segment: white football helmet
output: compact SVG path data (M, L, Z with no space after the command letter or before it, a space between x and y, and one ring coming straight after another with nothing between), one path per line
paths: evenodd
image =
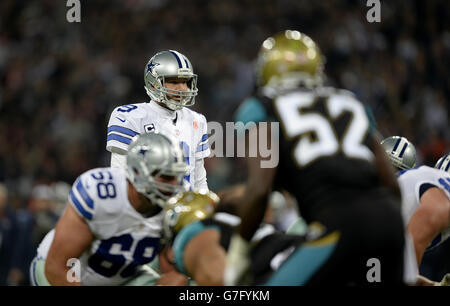
M447 153L438 160L434 167L435 168L445 171L450 173L450 153Z
M183 178L188 173L188 166L184 161L184 157L181 148L176 142L161 134L157 133L147 133L137 136L130 145L127 154L127 177L139 193L143 194L155 204L164 207L168 199L184 191ZM171 184L158 181L157 178L163 176L176 177L176 184Z
M153 101L162 103L172 110L178 110L185 106L192 106L195 102L195 97L198 93L197 82L197 76L194 72L191 64L187 57L180 53L174 50L165 50L154 55L148 62L145 68L144 73L145 90L149 96ZM186 79L188 87L187 91L168 89L165 86L165 82L167 78L182 78ZM168 95L179 97L179 100L169 99Z
M401 170L410 169L415 167L416 163L416 150L413 144L404 137L398 136L392 136L382 140L381 144L384 148L393 166Z

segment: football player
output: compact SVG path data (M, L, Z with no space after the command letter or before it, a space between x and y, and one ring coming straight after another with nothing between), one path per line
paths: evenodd
M108 126L106 149L111 152L111 166L125 168L126 160L126 152L133 136L145 133L160 132L177 139L183 151L185 161L189 166L189 171L185 178L185 182L193 188L208 188L205 168L203 159L211 154L208 143L207 124L204 116L188 108L194 104L198 93L197 82L197 77L189 60L186 56L174 50L166 50L157 53L150 59L145 67L144 76L145 89L150 98L149 102L124 105L115 108L111 114Z
M161 256L161 265L174 264L179 271L191 277L199 285L223 285L226 256L230 241L236 227L240 222L240 218L233 214L224 211L220 205L218 196L208 191L201 190L194 192L190 191L169 200L166 210L163 224L165 241L169 247L164 249L165 256ZM293 250L305 240L304 236L286 234L276 231L274 227L268 224L263 224L252 238L252 242L255 246L251 255L251 273L248 280L250 284L263 284L274 270L278 268Z
M266 39L263 43L258 56L257 82L259 90L258 100L262 102L271 121L280 123L280 132L272 136L270 129L266 139L270 145L279 140L280 148L279 164L273 168L261 168L262 156L248 159L249 176L244 196L240 201L245 207L238 235L233 237L228 255L225 275L226 285L238 284L240 277L248 268L249 241L263 217L269 193L273 189L285 189L297 199L300 211L307 223L319 222L329 234L329 239L307 249L299 248L283 266L273 274L271 284L297 285L320 284L330 279L343 284L369 284L367 277L367 263L370 258L376 258L382 262L383 270L381 282L385 284L402 283L404 231L400 211L400 193L393 168L373 132L364 105L349 91L323 87L324 75L323 71L324 59L316 43L308 36L297 31L287 30Z
M120 168L97 168L88 171L79 176L72 186L65 211L53 230L48 233L38 247L37 254L30 267L32 284L37 285L154 285L160 276L146 266L158 252L162 227L163 209L167 199L183 191L183 178L186 174L188 167L184 160L182 152L178 144L159 133L142 134L131 142L127 152L127 172Z
M385 139L381 142L392 163L398 170L398 180L402 195L402 214L407 231L411 234L415 251L415 255L417 263L425 273L425 276L435 280L440 279L448 272L449 262L445 256L439 259L431 253L438 253L435 249L443 243L450 235L450 176L448 170L448 154L439 159L434 168L426 166L416 167L416 151L413 145L405 137L393 136ZM422 265L422 257L427 255L434 260L428 260ZM442 268L436 273L429 272L439 266ZM441 266L446 264L446 269Z

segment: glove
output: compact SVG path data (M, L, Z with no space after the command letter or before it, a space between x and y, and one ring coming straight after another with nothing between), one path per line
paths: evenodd
M225 269L224 274L224 285L229 286L246 285L248 281L246 278L248 275L250 264L250 260L249 256L250 252L250 244L239 235L235 233L231 239L231 240L227 256Z
M441 282L435 284L435 286L450 286L450 273L448 273L442 278Z

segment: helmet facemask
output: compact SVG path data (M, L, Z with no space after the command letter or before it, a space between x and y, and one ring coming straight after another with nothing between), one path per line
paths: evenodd
M196 86L197 82L197 75L193 75L187 78L188 91L165 88L166 79L177 77L177 78L182 78L178 76L161 76L157 77L153 83L150 83L152 90L145 86L146 91L150 98L156 102L162 103L166 105L172 110L178 110L182 108L191 106L195 104L195 97L198 93L198 90ZM177 97L179 99L174 99L168 96Z
M148 198L151 202L160 206L164 207L166 202L169 198L173 197L182 192L185 191L183 184L183 179L186 174L186 169L181 169L177 171L167 171L167 169L157 169L152 172L152 174L148 176L148 180L147 184L143 184L141 189L136 191L141 193ZM167 183L158 179L166 176L165 181L170 180L170 177L174 178L176 184ZM141 168L144 169L145 165Z
M168 199L184 191L185 190L183 179L188 171L188 167L185 161L181 150L177 145L173 145L170 142L162 143L155 142L154 144L146 144L134 146L129 152L127 162L127 174L128 178L138 192L142 194L146 197L153 203L163 207ZM163 137L168 140L166 137L159 134L152 133L139 136L142 137ZM166 182L172 180L175 182L170 183Z

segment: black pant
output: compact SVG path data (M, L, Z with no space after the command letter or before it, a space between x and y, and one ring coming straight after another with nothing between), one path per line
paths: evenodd
M306 285L314 285L335 284L364 286L369 285L403 285L403 262L404 238L404 227L398 202L388 195L378 192L374 192L348 199L342 199L323 205L321 209L315 213L314 219L325 225L327 232L338 231L340 235L336 248L325 263L310 278ZM374 261L379 263L379 274L374 273L371 269L378 265ZM376 275L380 276L381 282L376 282ZM369 279L375 282L369 282L367 277L369 273Z
M429 250L426 250L422 258L421 264L419 268L420 274L432 280L437 281L441 281L445 274L450 272L450 239L448 239L441 244Z

